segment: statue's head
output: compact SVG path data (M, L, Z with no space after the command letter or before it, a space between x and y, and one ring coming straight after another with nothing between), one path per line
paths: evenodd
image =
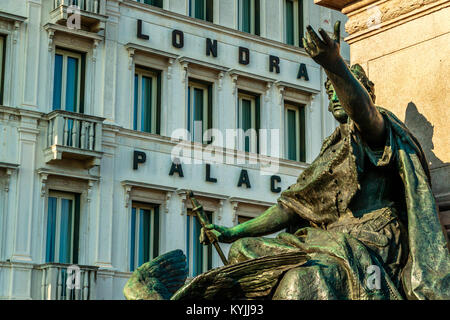
M330 101L328 110L332 113L336 120L341 123L346 123L348 118L346 111L342 108L341 104L333 86L328 78L326 82L325 81L325 86L328 97ZM353 74L361 83L368 92L374 103L375 101L375 96L374 83L369 80L363 68L359 64L356 64L350 67L350 69Z

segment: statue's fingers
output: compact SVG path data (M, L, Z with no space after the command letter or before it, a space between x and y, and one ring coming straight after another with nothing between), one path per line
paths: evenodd
M333 37L336 42L340 43L340 29L341 21L338 20L335 24L334 29L334 37Z
M303 45L306 52L311 56L313 56L313 53L310 47L305 38L302 38Z
M310 34L307 32L304 39L305 39L307 46L306 44L305 48L307 47L310 51L311 53L315 51L317 48L315 44L312 40Z
M325 46L325 44L320 38L310 25L308 25L307 28L307 37L309 34L309 36L311 40L314 44L316 47Z
M321 35L324 40L325 43L329 45L332 44L332 40L333 41L330 37L326 31L321 28L319 28L318 31Z

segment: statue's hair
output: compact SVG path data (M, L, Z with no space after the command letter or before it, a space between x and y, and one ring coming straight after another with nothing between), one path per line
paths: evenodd
M369 80L362 66L358 64L357 64L350 66L350 69L353 74L360 82L365 88L368 92L371 97L373 102L375 103L375 87L373 82ZM328 91L328 89L331 83L328 77L325 83L325 87Z

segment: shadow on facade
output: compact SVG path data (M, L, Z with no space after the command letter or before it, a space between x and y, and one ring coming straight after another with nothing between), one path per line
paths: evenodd
M450 186L448 183L450 175L450 163L445 162L438 158L434 152L433 136L434 134L434 127L423 114L419 112L417 107L413 102L409 102L405 114L405 124L419 141L423 149L431 172L433 191L437 201L441 214L448 215L450 208L450 199L447 198L450 193ZM450 235L450 225L449 225L441 219L449 235ZM445 221L449 220L445 217Z

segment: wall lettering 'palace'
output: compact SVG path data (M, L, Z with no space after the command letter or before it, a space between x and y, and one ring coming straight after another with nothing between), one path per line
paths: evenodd
M144 164L147 159L145 152L135 150L133 153L133 170L138 170L139 164ZM241 170L237 185L239 187L243 187L244 184L249 190L251 188L251 184L247 169L241 169ZM276 193L280 193L282 189L277 184L281 182L281 177L273 174L270 178L270 188L271 192ZM172 162L170 167L169 176L173 176L176 172L180 178L184 178L183 168L181 163ZM211 165L206 163L206 168L205 181L208 182L217 183L218 179L213 177L211 171Z

